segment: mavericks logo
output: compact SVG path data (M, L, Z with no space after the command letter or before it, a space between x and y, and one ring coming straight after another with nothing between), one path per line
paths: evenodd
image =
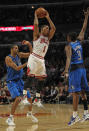
M72 91L74 88L73 84L71 87Z

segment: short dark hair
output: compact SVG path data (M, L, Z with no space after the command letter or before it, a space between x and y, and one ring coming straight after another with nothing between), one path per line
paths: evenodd
M49 26L47 25L42 25L41 27L41 31L45 26Z
M68 34L68 35L71 39L71 41L76 41L77 39L77 33L75 32L71 32L69 33Z
M15 44L11 44L13 45L10 45L10 49L12 49L16 46L19 46Z

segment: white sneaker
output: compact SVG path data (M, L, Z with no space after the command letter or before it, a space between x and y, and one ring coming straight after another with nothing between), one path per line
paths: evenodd
M85 116L84 114L81 120L82 123L85 121L89 120L89 114L88 112Z
M39 107L43 107L43 106L40 100L37 102L37 106Z
M8 117L8 120L7 118L6 123L10 126L15 126L14 119L13 117Z
M25 106L26 105L30 105L30 104L27 99L26 97L25 99L21 101L21 104Z
M37 99L36 97L33 103L31 104L36 105L37 105L38 100Z
M37 123L38 123L38 119L36 117L29 113L27 113L27 117L30 118L31 118L32 122Z
M33 104L39 107L44 107L41 102L40 100L38 101L34 101Z

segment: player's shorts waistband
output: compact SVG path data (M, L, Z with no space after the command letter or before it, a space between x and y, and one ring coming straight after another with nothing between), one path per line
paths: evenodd
M70 71L70 72L75 70L79 68L85 68L83 63L79 64L71 64Z
M38 58L43 59L45 58L41 56L37 54L36 55L33 51L32 54L33 55Z
M22 79L18 78L17 79L9 80L7 80L7 83L9 83L13 81L16 82Z

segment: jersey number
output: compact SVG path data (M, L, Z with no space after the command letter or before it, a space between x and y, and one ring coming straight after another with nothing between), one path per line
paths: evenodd
M46 46L44 46L43 51L44 52L45 52Z
M77 51L79 57L78 60L81 60L82 59L81 52L82 51L78 50Z

